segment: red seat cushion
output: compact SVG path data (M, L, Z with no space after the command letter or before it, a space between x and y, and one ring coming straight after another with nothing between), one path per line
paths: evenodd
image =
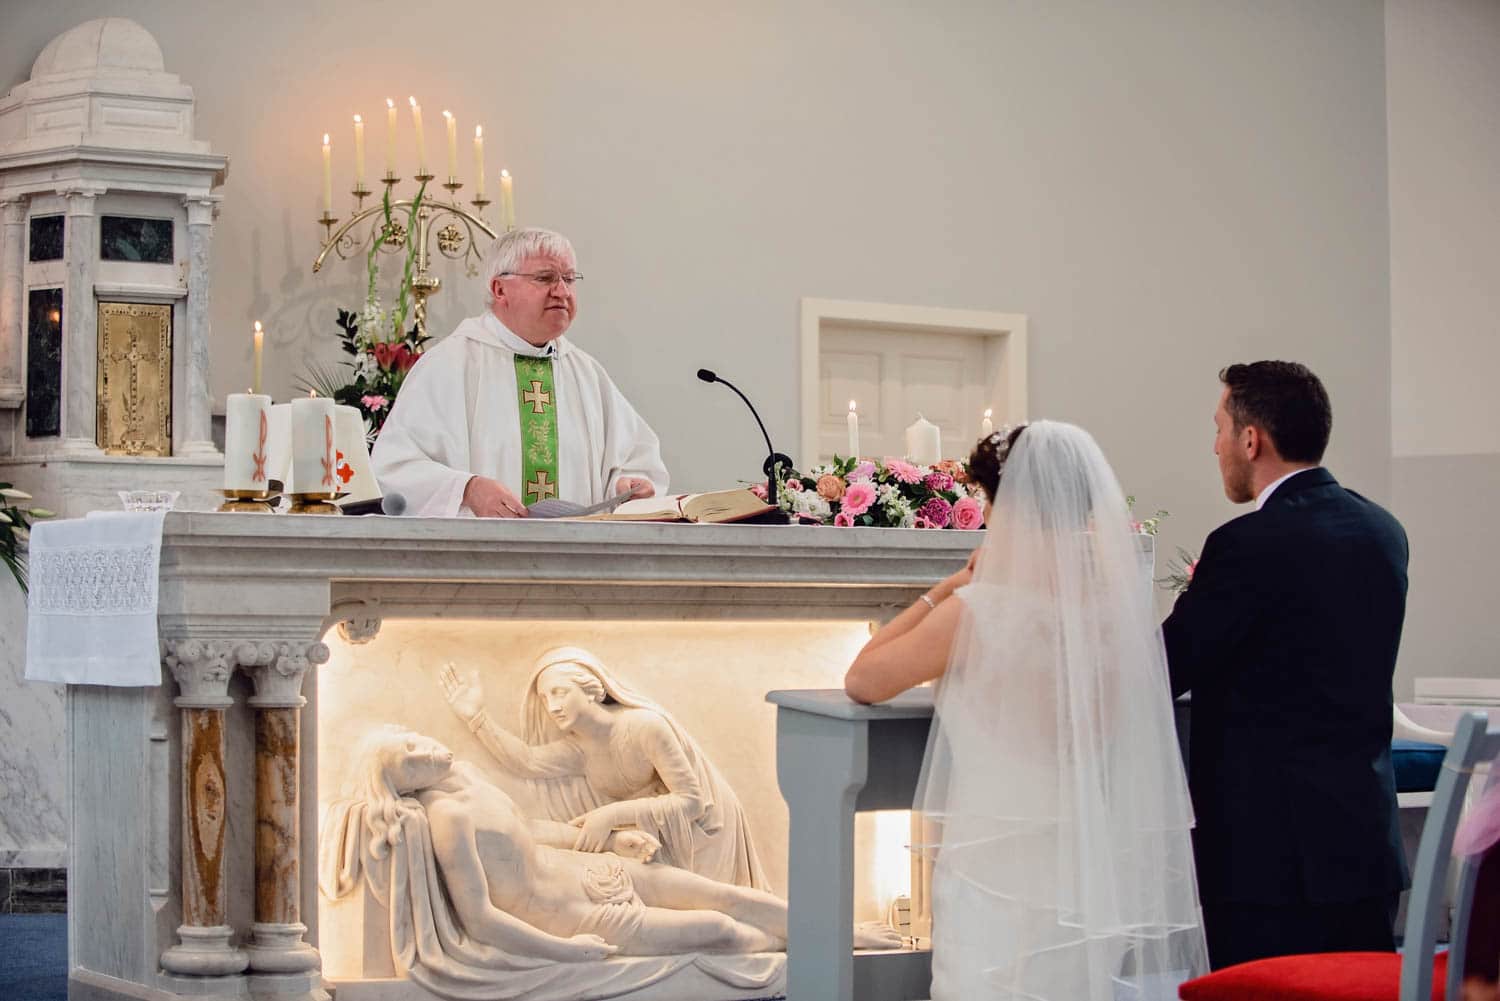
M1283 956L1231 966L1180 985L1179 997L1184 1001L1398 1001L1401 957L1398 953L1350 952ZM1435 958L1431 1001L1443 1001L1447 961L1445 953Z

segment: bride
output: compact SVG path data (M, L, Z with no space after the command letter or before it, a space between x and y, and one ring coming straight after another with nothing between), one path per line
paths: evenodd
M1042 421L982 439L970 461L970 473L990 498L987 537L967 567L930 590L871 639L845 676L851 698L876 702L936 678L935 717L914 808L923 812L933 837L921 848L933 858L933 1000L1090 1001L1177 997L1177 983L1207 971L1191 844L1192 811L1175 736L1162 642L1120 486L1093 437L1073 425Z

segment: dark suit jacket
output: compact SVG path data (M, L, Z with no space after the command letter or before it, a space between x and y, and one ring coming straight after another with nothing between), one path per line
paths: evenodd
M1391 759L1392 681L1405 609L1409 544L1400 523L1381 507L1342 487L1320 467L1300 473L1280 484L1262 509L1227 523L1208 536L1192 581L1162 626L1174 694L1191 691L1189 782L1196 814L1195 849L1202 898L1207 902L1332 903L1395 893L1407 885Z

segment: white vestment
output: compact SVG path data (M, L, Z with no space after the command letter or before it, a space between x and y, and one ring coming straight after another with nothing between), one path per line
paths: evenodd
M514 360L517 355L553 358L553 384L558 422L558 497L587 506L610 497L620 476L650 479L659 497L667 492L668 474L661 460L658 437L614 385L599 362L563 337L538 349L507 329L492 313L464 319L451 335L430 347L409 373L372 452L372 468L385 494L401 493L413 515L432 517L471 516L461 503L468 480L475 474L499 481L524 501L535 501L524 493L518 392Z

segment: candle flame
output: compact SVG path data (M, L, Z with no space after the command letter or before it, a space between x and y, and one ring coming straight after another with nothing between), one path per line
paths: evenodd
M357 124L362 123L362 117L358 114L353 115L353 121Z
M263 330L262 323L259 321L254 321L254 332L257 334L261 334Z
M992 408L987 408L984 412L984 418L988 419L992 417Z
M476 125L475 130L475 139L482 138L482 125Z
M450 119L454 117L451 112L445 109L442 113L444 117Z
M316 398L317 396L316 389L309 389L308 398Z
M856 402L851 399L849 403L849 409L851 413L856 411Z
M508 170L502 168L501 176L505 178L509 178L510 176Z
M323 136L323 145L326 147L330 145L330 135L325 133Z
M253 387L247 387L246 393L250 395L254 395Z
M389 109L394 109L395 105L393 99L387 98L386 102Z
M418 102L414 96L409 96L409 101L410 105L414 108L418 107Z

